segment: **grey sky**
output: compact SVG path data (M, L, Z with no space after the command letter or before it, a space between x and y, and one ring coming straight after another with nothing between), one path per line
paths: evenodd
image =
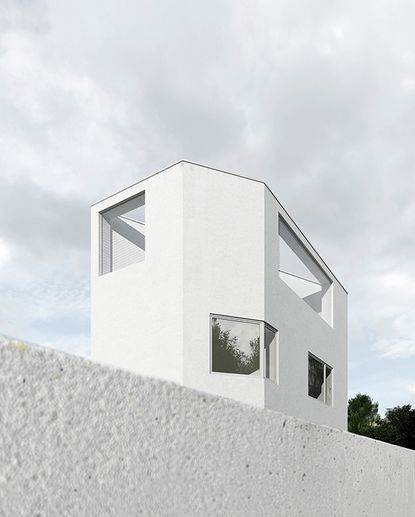
M249 2L212 0L208 2L116 0L0 1L0 290L0 331L79 353L88 353L89 267L89 204L178 159L185 158L265 180L350 292L350 393L364 391L378 399L382 408L415 400L415 30L415 5L409 1L332 1L281 0Z

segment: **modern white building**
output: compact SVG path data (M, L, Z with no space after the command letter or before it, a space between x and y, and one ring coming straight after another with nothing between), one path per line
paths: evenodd
M92 262L92 359L144 374L171 380L195 389L217 394L261 407L272 409L310 421L345 429L347 424L347 293L332 272L269 189L263 182L183 161L173 165L93 205L91 214Z

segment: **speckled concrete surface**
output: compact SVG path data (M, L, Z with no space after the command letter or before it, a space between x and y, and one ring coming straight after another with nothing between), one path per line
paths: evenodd
M415 513L415 453L329 428L314 425L270 411L258 409L161 381L102 366L84 359L2 338L0 344L0 515L9 517L84 516L256 516L342 516L413 517Z

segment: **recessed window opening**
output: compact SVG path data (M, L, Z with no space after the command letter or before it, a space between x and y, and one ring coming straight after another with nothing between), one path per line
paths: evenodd
M328 405L332 406L332 375L333 369L321 360L309 353L308 362L308 395L321 401Z
M265 377L278 383L278 354L277 331L266 324L265 325L264 338L265 360Z
M332 326L332 281L312 256L281 216L279 219L279 275L282 280L304 301L328 323Z
M112 272L142 261L145 257L145 195L144 192L101 213L101 274Z
M211 371L217 373L224 373L244 375L259 377L264 376L277 382L278 359L277 340L277 331L262 321L251 320L226 316L220 316L212 315L211 320Z

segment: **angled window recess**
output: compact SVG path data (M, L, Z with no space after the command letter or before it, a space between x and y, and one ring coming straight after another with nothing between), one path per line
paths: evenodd
M330 325L332 325L332 282L316 261L284 220L279 216L279 246L280 252L279 271L279 275L282 280L304 301Z
M144 192L137 196L108 209L101 213L101 244L100 248L101 270L102 275L118 270L130 265L143 261L145 257L145 195Z
M227 316L211 315L211 373L223 373L262 377L278 382L278 354L277 331L262 321L252 320Z

